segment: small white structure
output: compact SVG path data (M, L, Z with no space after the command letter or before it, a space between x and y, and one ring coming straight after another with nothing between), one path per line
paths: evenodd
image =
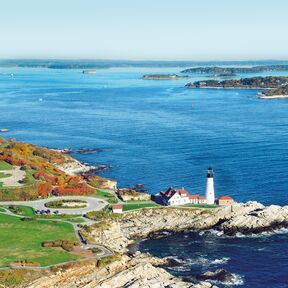
M180 189L175 189L171 187L165 192L161 190L160 195L161 197L163 205L174 206L189 204L205 204L207 199L203 196L198 195L200 194L189 194L184 188Z
M209 166L207 175L206 190L206 194L205 192L206 199L206 203L210 205L214 205L215 203L215 197L214 186L213 171L211 167L210 168Z
M112 205L112 212L115 213L123 213L123 205L119 204L114 204L116 205Z

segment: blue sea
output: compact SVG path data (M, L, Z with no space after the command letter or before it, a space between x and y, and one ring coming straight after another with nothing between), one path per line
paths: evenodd
M261 100L256 97L257 90L245 90L185 89L187 79L159 81L139 79L143 74L160 73L178 73L184 68L121 68L99 69L92 75L82 74L80 70L64 70L37 68L13 68L0 68L0 128L8 128L10 132L1 136L53 148L98 148L100 152L88 154L73 154L78 159L93 165L108 164L113 167L103 172L102 176L117 179L120 187L144 183L149 192L154 194L170 186L184 187L191 193L204 194L206 170L210 165L214 168L216 195L231 195L238 202L256 200L266 205L271 204L288 205L287 171L288 163L288 99L276 100ZM258 238L224 239L214 234L211 246L206 238L193 233L186 238L177 235L171 236L174 241L144 242L140 246L158 255L164 252L173 255L176 242L181 241L181 249L176 251L184 257L197 258L197 250L205 258L205 247L209 246L207 253L208 261L218 258L229 257L227 264L215 264L212 268L226 267L243 277L244 281L243 287L288 287L287 246L287 234ZM261 75L288 75L284 72L240 75L249 77ZM192 75L191 81L204 80L198 75ZM204 265L196 269L204 269Z

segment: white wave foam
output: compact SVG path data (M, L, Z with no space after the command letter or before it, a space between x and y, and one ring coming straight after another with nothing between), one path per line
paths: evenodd
M188 261L185 259L181 258L177 256L168 256L164 258L169 260L170 259L171 259L179 263L180 264L187 264Z
M191 270L189 267L185 266L175 266L173 267L167 267L168 270L171 270L179 272L187 272Z
M232 273L232 274L234 278L233 282L225 282L210 280L206 280L209 282L215 284L224 284L226 286L237 286L244 285L244 281L243 277L237 274Z
M211 262L212 265L225 264L232 258L226 257L224 257L220 259L216 259L212 261Z
M187 264L191 265L204 266L209 266L210 264L210 260L204 257L199 257L194 259L188 258L187 260Z
M212 229L207 230L198 232L200 236L202 236L208 233L219 237L232 238L254 238L267 237L279 234L288 234L288 228L279 228L279 229L268 231L263 232L256 234L243 234L239 232L232 236L224 234L224 233L225 232Z
M229 237L246 238L253 238L268 237L279 234L286 234L288 233L288 229L286 228L280 228L275 230L262 232L258 234L243 234L239 232L234 236L227 236Z
M225 232L212 229L210 229L208 230L201 231L200 230L199 235L202 236L208 233L213 235L220 236L224 235L224 233Z

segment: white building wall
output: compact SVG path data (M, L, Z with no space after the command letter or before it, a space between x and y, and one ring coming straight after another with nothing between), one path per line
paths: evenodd
M215 203L215 199L214 184L214 180L211 176L211 178L207 178L206 191L205 195L206 197L206 202L207 204L211 204L211 205Z

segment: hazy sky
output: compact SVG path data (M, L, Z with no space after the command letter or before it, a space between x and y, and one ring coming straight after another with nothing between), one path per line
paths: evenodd
M288 59L288 0L0 0L0 58L61 58L128 59L205 60L234 59Z

